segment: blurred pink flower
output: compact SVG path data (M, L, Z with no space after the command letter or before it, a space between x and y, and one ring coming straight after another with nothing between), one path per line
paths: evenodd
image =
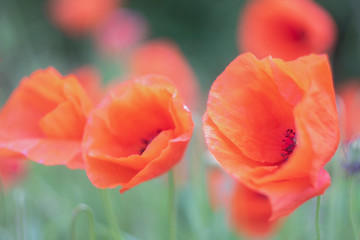
M107 18L98 28L94 35L94 39L97 46L100 51L106 55L115 55L120 54L133 47L146 37L148 27L145 19L139 14L135 12L125 9L121 9L116 11L115 11L107 17Z

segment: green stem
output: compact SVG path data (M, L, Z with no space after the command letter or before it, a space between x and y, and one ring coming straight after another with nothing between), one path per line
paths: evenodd
M7 226L7 219L6 208L7 210L6 206L5 191L3 182L1 176L0 177L0 192L1 208L2 218L3 222L2 222L5 227Z
M25 198L24 194L21 189L16 189L14 192L15 212L16 210L15 219L15 235L17 240L24 240L26 239L25 226Z
M175 190L174 179L173 170L170 170L168 174L169 198L169 205L168 203L169 209L169 240L176 240L176 211L175 194Z
M350 193L349 212L354 235L354 239L356 240L360 240L360 233L357 227L358 220L357 217L356 212L355 189L355 185L356 179L353 177L350 184Z
M316 230L317 240L320 240L321 239L320 234L319 218L320 208L320 203L321 197L319 196L317 197L316 212L316 216L315 220Z
M70 239L75 240L76 240L76 220L78 216L81 212L86 212L88 217L89 231L89 240L96 240L95 226L94 217L92 210L85 204L79 204L78 206L74 208L72 216L72 225L71 229L72 235L71 233L72 238Z
M106 189L100 189L100 192L103 203L105 210L106 217L109 225L111 229L112 237L113 240L121 240L123 239L122 234L119 229L119 228L116 217L114 213L114 209L109 195L109 191Z

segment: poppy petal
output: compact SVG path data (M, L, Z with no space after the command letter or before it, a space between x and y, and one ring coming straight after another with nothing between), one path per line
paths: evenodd
M24 157L34 161L41 164L48 165L67 165L70 169L80 168L84 168L84 164L81 155L81 143L78 141L65 140L53 139L45 139L39 138L35 139L28 138L24 139L9 141L0 141L0 148L19 153Z
M316 196L323 194L328 187L330 186L331 182L329 174L323 169L321 169L319 175L318 175L316 184L311 183L310 179L301 179L289 181L282 181L269 183L265 185L258 190L268 197L271 204L272 212L271 216L269 220L274 220L284 216L288 215L292 212L299 206L308 200Z
M272 79L271 75L267 74L265 66L251 54L245 54L233 61L217 79L213 85L209 96L207 113L212 120L223 134L229 138L245 155L254 161L264 162L269 164L281 161L279 154L281 147L278 143L283 137L283 133L289 128L293 128L292 107L288 102L284 101ZM266 88L266 93L262 90ZM262 144L266 141L266 146ZM240 102L244 104L236 104Z
M286 63L278 59L273 60L279 70L286 74L297 82L305 92L303 98L294 108L294 115L297 132L297 143L298 147L293 151L292 159L282 166L277 173L271 176L271 181L286 179L292 175L303 177L307 174L310 174L313 183L316 184L319 171L331 158L336 150L335 144L339 142L339 134L338 119L335 101L335 96L332 84L331 70L326 56L309 55L311 56Z

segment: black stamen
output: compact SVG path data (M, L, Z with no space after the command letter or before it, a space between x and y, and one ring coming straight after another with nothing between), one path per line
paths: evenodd
M281 155L283 161L287 161L289 157L292 153L294 150L296 146L296 133L295 131L291 129L287 129L285 135L285 139L282 140L283 146L282 150Z
M145 146L141 148L139 152L140 152L140 155L142 155L144 151L145 151L147 147L153 140L162 130L160 129L156 129L154 134L150 137L146 139L146 138L141 139L141 141L142 145L146 145Z

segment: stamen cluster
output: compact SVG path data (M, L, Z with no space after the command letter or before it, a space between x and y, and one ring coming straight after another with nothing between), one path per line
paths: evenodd
M282 150L281 155L283 161L287 161L289 157L292 153L296 146L296 134L295 130L291 129L287 129L285 134L285 138L282 140L283 144L283 148L280 150Z

